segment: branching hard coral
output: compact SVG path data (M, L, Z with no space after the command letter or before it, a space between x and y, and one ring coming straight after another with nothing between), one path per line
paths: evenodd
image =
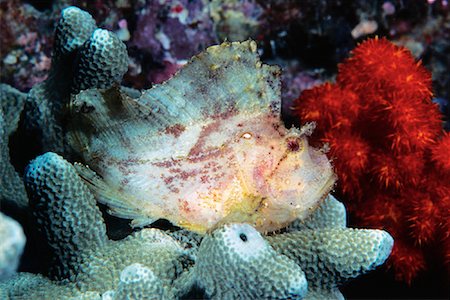
M236 296L254 298L265 298L267 294L270 298L303 297L303 273L309 286L305 299L343 299L337 287L346 281L371 270L385 261L392 248L393 241L390 235L381 230L358 230L345 228L346 218L344 206L330 195L319 208L306 220L295 221L292 226L287 228L287 233L274 234L263 237L251 227L245 224L235 224L227 225L205 236L201 243L194 271L198 285L205 288L206 294L214 298L226 298ZM289 279L284 279L283 284L278 283L280 276L288 275ZM284 269L278 276L271 276L272 271ZM259 285L258 282L266 276L271 277ZM270 290L277 290L276 294L271 294ZM278 257L274 255L273 249L278 253ZM250 291L248 282L252 282ZM269 259L271 263L263 262ZM256 275L253 270L259 270Z
M125 46L114 33L101 29L97 29L93 18L86 12L76 7L71 6L63 10L55 31L55 40L51 68L49 76L45 81L33 87L29 93L25 109L24 127L29 135L40 145L42 152L49 151L55 151L59 153L64 153L64 145L63 124L64 112L69 101L71 92L77 92L82 89L94 87L104 88L109 87L120 81L128 66L128 58Z
M199 250L194 272L196 280L199 286L205 289L206 295L214 299L284 299L288 298L295 299L302 299L308 290L305 275L301 268L286 257L276 252L253 227L247 224L240 224L236 223L224 226L207 235L202 241Z
M286 228L286 232L294 232L302 230L316 229L325 228L345 228L347 224L347 216L346 211L344 205L340 202L333 196L329 194L317 209L309 216L307 220L303 221L298 219L292 223Z
M322 228L324 229L306 230L267 237L270 244L274 249L293 260L304 270L309 284L309 289L323 289L334 290L340 285L347 281L371 270L383 263L389 254L393 244L393 239L387 232L379 230L369 230L345 228Z
M351 57L339 66L339 72L335 84L328 83L304 92L296 102L294 110L302 122L317 121L317 129L313 134L312 143L328 143L335 168L339 178L338 190L347 200L348 207L358 225L387 229L397 240L389 264L394 267L397 278L409 282L427 265L427 251L437 244L441 245L444 255L448 257L448 230L445 226L450 208L450 181L441 178L449 178L449 159L450 145L447 133L443 135L441 119L437 106L431 102L431 75L406 49L394 45L385 39L372 39L364 42L355 49Z
M115 34L107 30L101 29L96 29L91 36L83 45L79 51L73 77L73 84L72 89L76 92L93 87L102 88L109 88L114 82L120 82L128 67L128 58L125 44L119 40Z
M346 280L366 272L383 263L389 254L393 241L387 233L376 230L354 230L345 228L346 213L343 205L330 196L308 219L296 221L285 233L264 236L248 224L231 223L220 227L203 237L183 229L169 234L157 229L144 229L118 241L110 241L106 236L100 213L90 192L76 173L74 167L57 154L47 153L30 162L25 175L26 187L30 197L30 206L55 253L59 272L53 274L52 280L39 275L21 273L0 283L0 297L15 299L28 298L71 297L95 299L122 299L128 297L138 297L144 293L158 293L149 295L170 299L184 295L195 285L203 288L207 296L213 298L240 298L279 299L288 297L302 299L343 298L336 287Z
M5 202L12 203L19 207L26 207L28 201L23 183L11 162L9 147L9 142L10 136L16 131L19 121L20 115L23 109L25 103L26 95L15 89L5 84L0 84L0 203Z
M47 153L33 160L28 167L25 176L26 187L30 197L30 206L34 213L38 224L45 233L49 243L54 251L57 272L53 272L52 278L57 281L53 282L48 280L28 275L19 275L0 285L0 290L4 290L12 297L38 297L48 292L52 293L61 290L66 294L74 295L92 290L101 293L118 288L120 273L126 267L135 263L140 263L150 269L162 284L163 295L172 298L183 291L176 290L177 282L182 272L190 266L190 259L178 242L158 229L145 229L119 241L112 241L108 240L100 212L96 206L94 198L76 173L74 167L57 154ZM48 282L38 289L30 280L41 286L41 281Z
M338 299L343 298L338 289L339 286L355 277L368 272L383 263L389 255L393 244L392 237L384 231L346 228L346 214L344 205L330 195L325 200L323 204L305 221L295 222L289 227L286 233L268 236L267 241L278 252L288 257L301 267L305 273L308 284L308 292L307 299Z
M110 299L156 299L154 300L164 298L164 288L162 283L152 271L152 270L138 263L136 263L125 268L120 275L120 281L117 290L106 294L110 297L105 297L105 293L103 294L103 298Z
M12 134L17 128L19 123L20 115L22 112L25 104L26 98L26 94L6 84L0 83L0 105L4 115L5 121L5 131L8 136Z
M44 232L47 241L55 253L55 262L57 278L66 278L72 276L77 272L82 260L80 254L86 249L98 250L105 247L107 242L106 229L101 214L96 205L96 201L85 185L81 181L71 165L56 154L48 153L38 157L30 163L25 172L24 181L30 200L30 207Z
M13 149L24 154L30 159L46 151L52 151L69 155L64 140L64 119L71 93L75 93L91 87L106 88L120 81L128 66L128 58L125 45L120 41L114 33L101 29L97 29L93 18L86 12L76 7L67 7L62 11L61 16L55 30L55 38L51 70L48 78L43 82L34 86L27 95L3 84L0 87L1 106L5 117L5 134L2 133L1 156L0 162L1 200L14 204L22 208L27 206L27 201L23 186L10 161L8 142L8 137L17 130L22 141L26 141L27 149Z

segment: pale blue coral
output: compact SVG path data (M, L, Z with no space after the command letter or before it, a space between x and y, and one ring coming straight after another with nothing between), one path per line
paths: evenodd
M27 95L5 84L0 84L0 99L2 120L0 120L0 201L10 203L24 209L28 202L24 188L20 178L14 167L11 163L9 143L9 137L18 130L22 141L26 141L30 149L17 149L22 153L27 153L27 156L33 157L45 151L53 151L61 154L70 155L70 150L65 144L65 129L63 124L71 94L87 88L107 88L120 82L128 66L128 57L125 45L119 40L115 34L103 29L98 29L92 16L88 13L76 7L70 6L63 10L59 21L56 27L51 69L48 77L45 81L34 86Z
M98 29L90 14L76 7L71 6L63 10L55 31L55 42L53 51L52 64L48 78L43 82L34 86L28 94L28 98L25 106L24 127L30 134L37 136L42 151L54 151L60 153L67 153L64 143L64 131L63 120L71 93L76 93L83 89L94 88L106 88L120 82L128 67L128 57L125 45L121 42L115 34L106 30Z
M21 113L25 104L26 94L23 93L5 84L0 84L0 203L5 202L11 203L19 207L26 207L28 201L27 198L24 186L20 177L11 163L9 144L10 137L17 129Z
M0 281L12 276L15 272L19 264L19 261L25 245L26 239L22 228L18 222L0 212L0 277Z
M365 273L382 264L389 254L392 247L392 238L385 232L377 230L360 230L344 228L345 212L342 204L330 196L306 222L313 224L305 229L263 236L248 224L226 224L203 237L185 230L168 233L157 229L143 229L119 241L112 241L107 238L104 224L94 198L77 174L74 167L57 154L46 153L33 161L27 169L25 180L33 211L41 227L55 252L58 272L53 273L53 281L38 275L20 274L0 284L0 293L13 299L48 297L59 294L68 297L94 298L103 295L112 299L152 292L166 299L177 298L188 293L194 285L202 288L208 298L217 299L286 299L319 299L325 297L342 298L338 288L345 281Z
M199 248L194 274L197 284L205 290L206 295L212 299L301 299L306 295L308 286L304 273L301 268L285 256L276 252L256 229L247 224L234 224L225 225L204 237Z
M108 239L101 215L93 197L76 173L75 168L56 153L47 153L30 162L25 175L26 188L30 196L30 205L39 226L45 233L47 239L55 254L55 268L51 276L53 281L38 275L20 274L0 284L0 292L13 299L28 298L36 299L59 294L72 297L89 294L94 291L97 296L107 291L117 289L121 271L131 264L139 263L148 268L161 284L163 293L168 298L173 298L181 293L185 293L182 273L192 266L192 260L181 245L170 236L157 229L145 229L135 233L119 241L112 241Z

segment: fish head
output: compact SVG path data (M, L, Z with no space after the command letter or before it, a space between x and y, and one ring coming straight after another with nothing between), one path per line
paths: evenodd
M276 230L281 228L298 218L304 219L319 205L331 189L335 181L335 177L331 164L323 151L310 146L307 139L313 129L313 125L307 125L300 129L294 128L286 129L283 123L266 115L259 115L252 117L246 116L245 121L236 125L232 145L236 159L234 163L237 178L240 183L241 199L238 206L234 204L240 220L245 219L242 215L248 215L250 220L257 229L263 232ZM227 126L233 126L231 121Z
M288 129L285 135L280 142L280 151L284 150L273 169L264 177L266 188L264 191L268 203L264 209L264 213L267 217L266 223L286 223L298 218L305 219L317 207L330 191L335 182L336 178L330 162L322 149L317 149L309 145L308 141L308 137L312 130L312 127L306 126L300 130L295 128Z

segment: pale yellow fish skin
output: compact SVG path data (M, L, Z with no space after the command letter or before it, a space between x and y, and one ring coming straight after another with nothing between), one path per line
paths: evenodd
M287 129L281 120L279 113L279 73L276 68L261 64L257 56L255 42L242 42L211 47L190 62L192 66L176 75L174 80L155 88L175 93L176 82L185 75L195 87L190 68L202 70L201 62L209 72L214 72L210 84L220 84L217 79L224 81L223 86L239 86L239 63L242 63L243 87L239 91L221 90L213 85L211 94L229 93L224 98L236 97L235 105L222 112L211 102L211 113L208 113L208 105L199 107L206 108L202 118L190 117L189 122L171 123L155 132L151 130L145 118L120 119L115 115L127 113L113 113L98 106L88 119L99 128L102 118L118 118L89 136L79 129L70 139L82 149L81 153L87 164L100 175L105 185L100 193L99 185L90 180L91 187L98 192L100 198L105 189L111 189L110 193L115 194L119 201L102 200L119 216L129 213L137 218L166 219L174 224L202 234L226 222L248 222L263 233L281 229L296 219L304 219L317 207L333 186L335 179L331 164L324 153L308 145L307 137L311 132L311 126ZM166 100L174 104L168 108L176 115L177 107L191 116L195 115L195 110L190 109L189 102L194 100L175 97ZM145 93L141 102L121 97L132 105L145 105ZM227 68L223 55L229 55L234 62ZM208 88L208 83L202 85L202 91ZM129 212L120 214L120 210Z

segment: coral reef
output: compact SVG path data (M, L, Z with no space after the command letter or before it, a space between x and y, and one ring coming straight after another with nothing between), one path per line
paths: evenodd
M328 83L304 92L296 102L294 109L301 122L317 121L317 128L311 138L315 142L329 144L330 150L329 157L334 159L334 164L339 178L338 187L356 224L360 226L373 226L385 229L392 233L396 241L389 265L394 267L397 279L411 282L425 267L436 246L448 263L449 247L448 212L450 208L450 181L438 178L448 178L448 155L449 151L448 134L443 133L441 117L436 105L431 100L431 75L405 48L396 46L385 39L370 39L359 45L353 52L352 56L339 66L339 73L334 84Z
M1 239L0 248L0 281L5 279L13 275L17 268L19 264L20 257L23 251L25 244L26 239L22 229L19 223L7 216L0 212L0 241Z
M247 224L234 223L225 225L209 234L203 239L198 250L197 258L194 273L197 283L205 292L207 296L213 299L270 299L303 298L307 292L307 284L305 275L301 268L285 256L276 252L253 227Z
M171 232L150 228L143 229L119 241L110 241L106 235L104 224L94 199L72 165L55 153L46 153L32 161L28 167L25 176L26 187L30 198L30 205L38 225L44 232L54 252L55 264L49 279L40 275L20 273L9 279L0 283L0 296L6 299L62 297L72 297L98 299L102 296L111 299L122 299L126 297L138 297L144 293L155 293L164 299L170 299L186 295L195 284L205 290L206 296L216 300L226 297L279 299L289 297L293 298L318 299L325 297L342 298L336 286L382 264L391 251L393 240L386 232L375 230L358 230L345 228L345 208L330 195L309 219L300 221L286 233L275 233L270 236L263 236L248 224L231 223L218 228L203 237L183 230ZM184 247L188 242L195 246L194 250Z
M0 3L1 24L0 37L2 44L0 56L0 74L2 81L10 84L22 91L26 91L37 83L43 81L50 66L51 47L55 22L64 6L75 5L81 7L90 13L100 26L116 33L129 47L130 61L130 71L125 77L125 84L139 89L147 87L152 83L159 83L169 78L190 57L212 45L225 40L244 40L250 38L257 40L265 59L287 60L292 59L301 64L304 71L311 72L318 68L329 76L334 73L336 65L355 46L355 39L350 32L362 27L356 41L374 34L386 36L402 45L406 45L425 58L424 63L432 68L434 85L438 97L448 99L447 75L448 64L445 58L449 19L447 0L427 1L403 1L397 0L375 1L352 0L344 1L322 1L248 0L206 1L168 0L164 1L144 0L137 1L123 0L98 0L94 1L76 0L39 1L5 0Z
M74 297L97 291L102 293L116 289L119 295L127 292L132 276L138 276L143 268L125 268L139 262L147 268L145 280L159 282L162 290L161 297L175 298L175 290L169 289L176 286L176 280L186 268L190 266L190 259L180 245L171 237L156 229L146 229L135 233L119 241L112 241L108 239L102 217L94 198L77 174L74 167L57 154L49 152L33 160L28 167L24 179L30 200L30 207L40 228L44 232L49 244L54 251L54 263L50 272L51 281L41 276L22 273L0 284L0 291L12 299L24 297L36 299L60 294L66 297ZM136 289L131 288L130 294L138 291L139 284ZM119 281L124 283L118 285Z
M50 61L53 36L54 24L56 20L51 14L47 14L39 11L32 6L18 1L7 0L0 3L0 18L2 21L0 24L0 77L2 82L10 84L23 92L27 91L34 85L41 82L45 79L50 68Z
M138 298L148 294L167 299L185 297L197 287L209 298L234 297L238 295L249 298L295 298L318 299L326 297L343 298L337 287L346 281L371 270L383 263L390 253L394 241L387 233L377 230L355 230L345 228L346 215L343 205L330 196L320 202L329 187L322 191L317 203L307 207L308 213L295 220L289 227L269 234L259 232L239 214L211 228L203 235L170 226L164 229L144 228L117 240L111 240L104 218L88 185L85 167L79 164L73 165L55 152L62 153L75 162L83 152L75 152L65 144L67 139L59 139L76 125L63 122L67 105L80 114L101 113L88 104L104 101L127 100L126 104L134 103L149 120L158 113L160 120L171 120L170 116L182 114L157 102L160 106L150 111L139 102L151 97L175 95L180 89L167 90L179 81L177 77L157 88L141 93L132 89L120 88L115 84L125 71L126 50L115 35L103 29L98 29L89 14L75 7L65 8L56 30L52 69L47 80L34 87L27 96L6 86L2 86L2 111L0 121L3 144L2 163L10 164L8 139L19 131L39 132L29 143L38 142L39 149L35 154L50 149L54 150L37 157L25 168L24 183L29 204L25 215L32 214L35 221L32 225L39 228L52 251L52 263L49 269L41 270L44 275L21 272L0 283L0 298L11 299L67 298L104 299ZM221 113L226 113L237 107L248 113L263 108L279 123L279 88L276 68L263 66L257 58L255 44L250 42L214 46L209 51L217 54L217 59L211 61L221 65L206 65L208 70L185 67L192 83L197 76L206 78L202 85L204 95L209 89L216 92L231 91L233 86L249 90L237 91L233 95L251 91L252 98L235 104L236 99L217 98L225 103L215 108ZM322 152L308 150L306 142L306 130L286 129L279 126L276 130L284 130L298 139L288 140L281 139L280 145L296 159L310 155L311 165L327 162ZM254 75L240 85L231 78L234 73L216 71L221 67L231 67L248 66L247 73L260 69L258 80L254 80ZM161 134L175 137L180 133L178 127ZM198 107L209 109L205 102L197 102ZM299 251L291 246L302 243ZM326 239L322 246L318 246L319 239ZM319 279L317 272L323 272L323 280ZM117 109L126 112L125 107L111 107ZM13 123L3 122L3 115ZM205 52L198 57L210 58ZM227 48L222 58L218 53ZM292 156L286 155L285 160L289 162ZM190 117L197 113L192 108ZM62 72L66 66L71 72ZM262 120L256 118L253 125ZM100 127L89 128L101 131ZM248 83L258 84L255 88ZM179 110L188 106L178 106Z

